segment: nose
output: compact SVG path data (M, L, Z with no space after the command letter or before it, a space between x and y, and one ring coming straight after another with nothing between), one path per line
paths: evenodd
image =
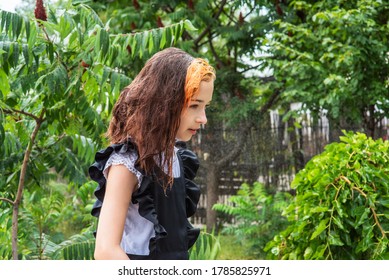
M196 118L196 122L200 123L201 124L205 124L207 123L207 119L205 110Z

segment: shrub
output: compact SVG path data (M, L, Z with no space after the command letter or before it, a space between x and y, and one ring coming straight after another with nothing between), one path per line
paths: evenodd
M268 258L279 259L389 259L388 241L389 221L389 142L381 139L375 141L364 134L360 133L353 134L344 132L345 136L340 137L341 142L327 145L323 153L311 159L303 170L298 173L292 183L292 188L296 189L297 194L294 201L285 211L285 215L291 223L286 230L275 236L273 240L267 244Z
M280 231L286 227L287 219L281 216L282 210L287 206L291 196L289 193L279 192L274 195L268 193L262 184L255 182L252 186L248 184L243 184L237 194L230 197L229 201L232 205L219 204L215 204L213 208L220 212L230 215L235 218L235 223L231 225L225 226L222 232L228 234L232 234L237 237L238 242L245 242L252 256L256 258L262 258L266 255L263 249L267 242L271 240L275 233Z
M208 233L207 234L206 230L202 230L196 242L193 246L189 251L189 259L192 260L213 260L217 259L217 257L220 251L220 241L219 236L215 235L214 232Z

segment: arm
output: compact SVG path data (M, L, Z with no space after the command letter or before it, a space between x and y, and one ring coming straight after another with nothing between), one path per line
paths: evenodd
M129 259L125 252L121 249L120 244L124 227L126 216L131 200L132 193L137 185L137 177L132 173L123 165L113 165L109 169L104 200L100 214L97 230L95 251L94 255L95 259Z

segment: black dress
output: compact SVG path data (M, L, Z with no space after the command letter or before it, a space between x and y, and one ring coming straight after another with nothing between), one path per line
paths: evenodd
M200 230L195 228L189 223L188 218L194 215L196 210L200 195L200 189L193 181L199 166L199 162L195 154L186 148L185 143L180 142L175 146L178 146L177 157L180 164L180 177L174 179L173 186L164 193L160 183L152 178L154 176L144 176L140 185L132 195L132 203L136 204L139 203L139 215L153 223L155 234L149 241L149 255L127 255L132 259L168 260L179 259L189 259L188 250L194 244L198 237ZM94 193L97 199L93 207L91 214L96 217L99 217L105 194L106 180L103 174L104 167L112 152L123 153L130 151L137 151L136 146L129 140L125 143L112 145L107 148L96 153L94 164L90 166L89 171L90 177L99 184ZM143 173L136 165L135 167L142 173Z

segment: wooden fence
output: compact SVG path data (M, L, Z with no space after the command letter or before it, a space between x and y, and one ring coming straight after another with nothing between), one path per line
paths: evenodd
M266 187L278 191L287 191L294 192L290 189L290 185L296 173L314 156L321 153L326 145L334 141L339 141L339 139L334 139L334 133L330 131L329 124L324 117L314 125L306 121L301 123L301 127L297 128L291 123L282 123L279 117L275 116L270 116L270 120L265 127L263 126L253 129L242 149L241 155L222 171L219 180L219 194L218 203L228 204L230 196L235 194L243 183L247 183L251 184L256 181L263 183ZM192 222L196 224L205 224L206 211L205 211L207 203L205 194L207 185L206 180L206 171L201 165L195 182L200 185L202 193L196 215L192 218ZM388 140L389 130L389 124L388 119L384 119L377 128L377 135ZM200 150L205 141L200 140L199 143L195 143L195 149ZM222 132L218 132L213 129L209 134L216 135L222 135ZM213 146L211 149L218 148Z

